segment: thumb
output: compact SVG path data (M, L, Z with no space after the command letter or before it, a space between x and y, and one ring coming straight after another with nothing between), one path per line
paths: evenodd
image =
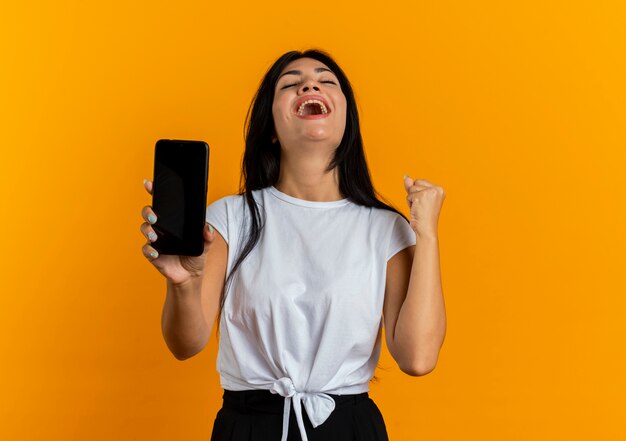
M404 186L406 191L408 192L409 188L414 184L414 180L410 177L408 175L404 175Z
M212 225L210 225L207 221L205 224L204 231L204 235L205 241L210 243L211 242L215 239L215 230Z

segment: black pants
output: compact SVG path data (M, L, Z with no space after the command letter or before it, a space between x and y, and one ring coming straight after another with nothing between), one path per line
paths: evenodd
M222 408L217 412L210 441L281 441L282 432L284 403L285 398L268 390L256 390L236 391L224 390ZM388 441L388 436L382 414L367 392L359 394L335 395L329 394L335 401L335 408L326 421L314 429L304 408L302 410L306 433L309 441ZM302 441L293 408L290 413L288 441Z

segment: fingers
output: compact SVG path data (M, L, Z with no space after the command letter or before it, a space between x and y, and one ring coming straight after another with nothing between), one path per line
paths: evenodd
M409 176L405 176L405 186L407 193L406 201L409 208L411 208L415 194L425 190L426 189L436 187L433 183L423 179L418 179L412 180Z
M156 233L149 223L143 222L140 227L140 230L148 241L150 243L151 243L156 241L158 237Z
M413 179L406 175L404 177L404 182L405 188L407 192L414 189L422 189L436 186L434 184L424 179L417 179L413 180Z
M433 185L418 187L420 186L416 186L412 187L407 191L407 195L406 200L410 209L415 200L422 198L430 200L443 200L445 197L445 192L442 188L438 186L433 184Z
M408 188L407 189L407 193L413 193L424 190L425 189L434 187L434 185L428 185L420 183L419 184L416 180L416 183Z
M156 223L157 219L157 217L151 206L147 205L149 206L144 206L142 210L142 218L149 223L152 224Z
M408 197L407 195L406 201L409 208L413 207L412 206L413 201L413 197L414 196L410 195Z
M140 225L140 231L148 241L142 248L142 252L147 259L151 261L156 259L159 255L156 249L149 245L150 243L155 242L158 237L151 225L157 222L157 217L151 206L143 206L141 214L145 222ZM148 193L152 194L152 182L144 178L144 187Z
M156 259L159 255L156 249L151 246L150 247L150 243L155 242L158 237L156 233L149 222L145 222L140 225L140 230L144 236L148 241L142 248L142 252L147 259L151 261Z
M405 191L407 191L408 192L411 187L412 187L414 183L413 179L409 176L408 175L404 175L404 180L403 184Z
M418 179L414 180L414 185L417 186L431 187L435 185L434 184L424 179Z
M144 187L148 192L148 193L152 195L153 184L152 181L148 180L149 179L144 179Z
M143 255L150 261L158 259L159 255L158 251L149 244L156 241L158 237L151 225L157 222L157 216L149 205L142 208L142 218L147 222L141 223L140 230L144 236L149 241L143 245L142 250ZM149 194L152 195L153 185L152 181L144 178L144 187Z
M421 192L422 192L429 187L412 186L407 192L407 195L406 200L409 207L410 208L411 208L412 204L416 198L416 195Z
M153 261L156 260L159 256L158 252L153 247L148 244L144 244L142 248L142 252L145 258L146 257L149 261Z

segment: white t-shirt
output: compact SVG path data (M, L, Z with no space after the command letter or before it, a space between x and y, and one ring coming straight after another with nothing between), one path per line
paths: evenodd
M286 194L271 186L252 192L265 223L258 243L240 266L228 290L220 323L220 339L216 364L222 388L229 390L267 389L285 397L283 440L287 438L290 406L292 401L303 441L307 439L301 413L303 404L314 428L323 423L334 409L334 400L326 394L354 394L368 391L380 355L383 305L387 261L399 251L416 243L416 234L402 216L389 210L360 206L347 199L322 202L299 199ZM246 241L250 223L250 215L244 195L228 195L207 206L206 219L228 242L227 278Z

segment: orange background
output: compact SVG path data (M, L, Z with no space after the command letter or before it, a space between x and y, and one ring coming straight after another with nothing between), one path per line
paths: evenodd
M384 414L391 440L529 440L626 439L625 237L626 9L623 1L407 2L364 5L360 2L253 2L151 1L93 3L74 1L11 2L0 12L0 121L2 132L0 174L3 303L0 312L0 440L208 440L222 396L215 365L216 337L202 353L182 363L170 354L161 335L160 319L165 295L165 279L141 256L140 209L151 202L141 180L151 178L154 143L159 138L202 139L210 144L209 202L238 190L245 113L264 72L277 57L288 50L317 47L332 53L352 81L359 107L366 153L376 188L407 215L402 175L427 179L445 188L447 196L440 218L440 247L448 323L447 335L436 370L420 378L401 373L385 349L370 393Z

